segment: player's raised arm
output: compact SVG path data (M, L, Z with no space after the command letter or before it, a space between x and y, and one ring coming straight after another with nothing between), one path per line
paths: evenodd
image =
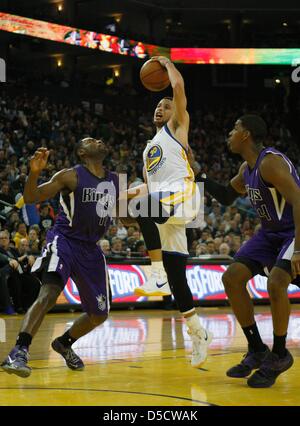
M30 161L30 170L28 178L25 185L24 194L23 194L25 203L29 204L46 200L55 196L60 191L64 189L74 190L76 185L75 171L65 169L55 174L50 181L38 186L37 184L39 176L42 170L46 168L49 155L50 152L45 148L39 148L32 157Z
M167 71L173 91L174 113L173 119L175 128L179 125L184 126L188 129L189 125L189 115L187 111L187 100L185 92L184 81L182 76L173 63L167 58L163 56L157 56L152 58L159 61L161 65L165 67Z
M293 213L295 228L295 238L294 253L291 259L292 274L293 278L300 274L300 189L290 172L289 166L283 158L277 155L267 155L262 161L259 169L262 177L265 182L273 185L282 196L293 208Z

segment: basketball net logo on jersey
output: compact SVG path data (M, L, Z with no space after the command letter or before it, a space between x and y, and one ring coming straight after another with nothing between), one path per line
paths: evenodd
M163 152L162 148L158 145L154 145L154 146L150 148L150 149L146 155L146 169L149 174L154 174L162 167L166 160L166 157L163 157Z

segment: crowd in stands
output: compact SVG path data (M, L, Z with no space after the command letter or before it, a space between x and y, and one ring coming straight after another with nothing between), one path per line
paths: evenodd
M47 147L51 152L47 169L43 171L40 177L40 183L47 181L55 173L63 168L68 168L75 164L74 146L84 135L103 139L109 148L106 166L113 171L127 174L128 185L142 183L142 154L147 140L153 137L152 111L141 112L140 109L104 106L103 111L93 112L82 105L74 106L55 103L48 99L23 93L13 97L3 92L0 96L0 267L1 283L7 274L14 277L13 282L14 306L21 312L27 308L36 291L36 284L23 305L18 302L18 294L24 290L28 269L45 244L46 231L54 224L59 207L59 197L35 206L22 205L21 199L28 172L28 160L38 147ZM241 197L230 207L223 206L206 193L204 212L204 220L199 228L187 230L190 255L195 257L220 255L233 256L242 244L250 238L259 227L259 222L247 198ZM241 160L230 154L225 143L226 137L234 122L246 110L235 105L223 105L213 109L205 108L194 113L191 118L190 143L201 170L219 182L228 182L237 171ZM125 226L118 220L114 220L105 237L99 243L107 258L138 257L147 257L147 250L138 225ZM267 144L272 145L286 153L300 172L300 160L298 148L289 130L274 106L262 105L257 110L263 115L270 126L270 133ZM0 300L7 300L7 294L0 294Z

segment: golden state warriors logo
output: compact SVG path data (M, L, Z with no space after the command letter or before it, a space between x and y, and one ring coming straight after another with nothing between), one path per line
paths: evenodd
M162 148L158 145L154 145L156 146L151 147L147 154L146 163L147 172L151 172L160 162L162 158L163 154Z

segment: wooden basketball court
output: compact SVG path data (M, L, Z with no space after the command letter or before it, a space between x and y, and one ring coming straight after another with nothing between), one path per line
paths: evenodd
M198 308L202 322L215 336L210 348L210 356L202 369L193 369L189 363L191 344L186 328L177 311L148 310L122 311L112 311L110 318L106 323L78 341L73 347L84 360L86 367L83 372L73 372L66 367L62 358L51 349L50 344L53 339L63 333L79 314L51 314L47 316L31 347L31 357L29 365L33 368L31 377L24 379L0 371L0 405L5 406L15 405L34 406L52 405L73 406L77 405L84 406L194 406L217 405L225 406L300 405L300 306L293 305L288 338L288 346L295 359L293 367L277 379L276 385L269 389L252 389L246 386L246 379L232 379L227 377L225 373L228 368L239 362L246 349L246 343L240 328L231 312L230 308ZM4 317L6 326L6 343L0 343L1 362L14 344L22 317ZM265 342L271 346L272 340L272 324L269 307L256 307L258 325Z

